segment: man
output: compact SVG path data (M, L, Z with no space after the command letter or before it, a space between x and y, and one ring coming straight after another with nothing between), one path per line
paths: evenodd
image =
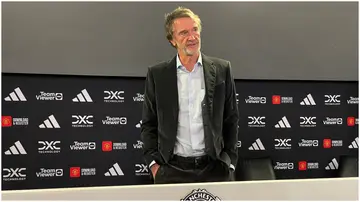
M141 131L145 160L151 170L155 183L178 183L224 181L233 180L233 174L237 161L237 151L238 111L236 99L236 91L229 61L207 56L200 52L201 40L200 41L201 25L201 19L189 9L180 7L165 16L165 28L168 41L177 51L177 55L170 60L148 68L145 88Z

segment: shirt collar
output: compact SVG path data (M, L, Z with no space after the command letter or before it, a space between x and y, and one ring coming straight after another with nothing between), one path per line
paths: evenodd
M176 67L179 68L183 66L180 60L179 55L180 54L177 54L176 63ZM200 53L196 64L198 64L202 66L202 55L200 51Z

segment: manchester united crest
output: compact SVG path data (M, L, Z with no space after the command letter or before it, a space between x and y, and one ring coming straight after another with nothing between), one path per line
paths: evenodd
M182 199L179 201L221 201L221 199L219 197L212 194L205 189L194 189L194 190Z

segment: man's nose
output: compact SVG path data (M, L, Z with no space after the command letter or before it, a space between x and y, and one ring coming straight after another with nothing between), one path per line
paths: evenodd
M195 38L196 40L195 35L191 34L188 39L191 40L195 40Z

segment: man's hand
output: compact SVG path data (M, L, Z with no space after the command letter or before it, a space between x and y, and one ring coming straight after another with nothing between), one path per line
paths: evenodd
M151 166L151 169L150 167L153 176L155 179L155 176L160 166L159 164L155 163L155 164Z

